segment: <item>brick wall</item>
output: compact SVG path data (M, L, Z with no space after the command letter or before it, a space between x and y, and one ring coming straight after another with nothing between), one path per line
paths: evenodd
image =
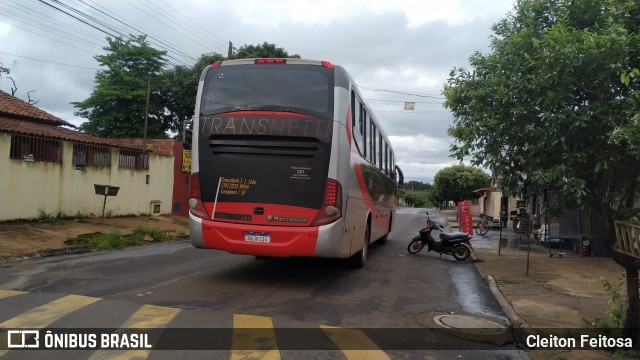
M168 139L146 139L147 149L152 152L161 155L174 156L178 156L182 157L182 154L174 154L174 144L178 140ZM128 146L134 147L142 149L144 144L144 139L110 139L110 142L115 145Z

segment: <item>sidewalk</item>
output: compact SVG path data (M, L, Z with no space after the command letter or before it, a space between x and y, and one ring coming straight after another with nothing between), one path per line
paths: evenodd
M515 328L528 327L535 329L559 328L566 329L583 329L588 327L585 321L592 321L599 318L611 322L607 312L610 307L609 298L603 287L601 278L613 284L621 284L624 269L615 263L611 258L579 256L572 250L562 250L565 254L559 258L557 248L552 248L553 258L549 254L549 248L532 242L530 249L526 235L514 233L511 229L503 229L502 234L503 242L499 255L498 244L500 233L499 229L492 229L484 236L479 236L474 232L473 246L478 261L474 263L481 276L487 280L493 278L497 287L497 298ZM603 351L549 351L536 350L529 353L532 359L551 359L555 356L566 359L609 359L614 357ZM441 215L451 221L455 221L455 211L440 211ZM498 298L503 295L503 302Z

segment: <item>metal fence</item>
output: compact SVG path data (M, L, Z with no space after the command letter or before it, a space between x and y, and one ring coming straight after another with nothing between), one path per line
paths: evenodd
M142 151L132 150L120 150L119 157L119 167L122 168L145 169L148 169L148 155L143 153Z
M73 156L72 161L74 166L79 165L101 167L111 167L111 151L110 147L94 145L73 143Z
M11 134L10 158L31 162L37 161L54 162L60 163L62 159L62 141L45 138L15 134Z

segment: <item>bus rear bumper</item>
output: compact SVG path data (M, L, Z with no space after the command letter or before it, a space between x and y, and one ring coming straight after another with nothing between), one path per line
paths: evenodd
M317 227L299 227L250 225L206 220L190 215L190 236L192 245L197 248L216 249L226 251L230 253L272 257L290 257L294 256L313 257L339 257L343 253L341 243L343 232L343 223L342 219L332 224ZM261 242L250 241L248 234L264 235ZM328 240L333 244L325 244ZM319 240L323 243L319 246Z
M203 219L196 217L189 212L189 221L190 239L193 246L197 248L205 248L205 244L204 242L202 230L202 223Z

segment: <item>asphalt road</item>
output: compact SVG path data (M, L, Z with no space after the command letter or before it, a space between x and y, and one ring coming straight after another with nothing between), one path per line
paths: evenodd
M236 333L220 334L204 331L172 335L204 339L202 348L216 351L191 352L185 358L316 358L320 359L351 358L349 350L368 350L366 358L488 358L518 359L527 357L512 344L495 345L443 330L436 319L440 316L460 315L502 323L505 318L497 303L471 263L423 251L410 256L405 248L427 218L424 209L399 209L395 227L386 244L371 246L368 262L363 270L352 269L342 261L321 259L263 259L192 248L189 243L170 243L116 251L38 259L4 265L0 270L0 328L20 327L77 328L133 328L244 329L269 328L278 333L259 337L257 343L270 336L277 337L277 357L271 351L261 355L229 351L230 343L208 344L206 338L238 338ZM366 345L345 344L327 332L334 328L360 329ZM74 358L103 357L104 353L78 350L65 351L57 350L50 358ZM142 358L176 358L177 352L153 350ZM31 358L22 350L4 353L4 358ZM197 343L182 348L198 348ZM47 352L39 352L37 359Z

